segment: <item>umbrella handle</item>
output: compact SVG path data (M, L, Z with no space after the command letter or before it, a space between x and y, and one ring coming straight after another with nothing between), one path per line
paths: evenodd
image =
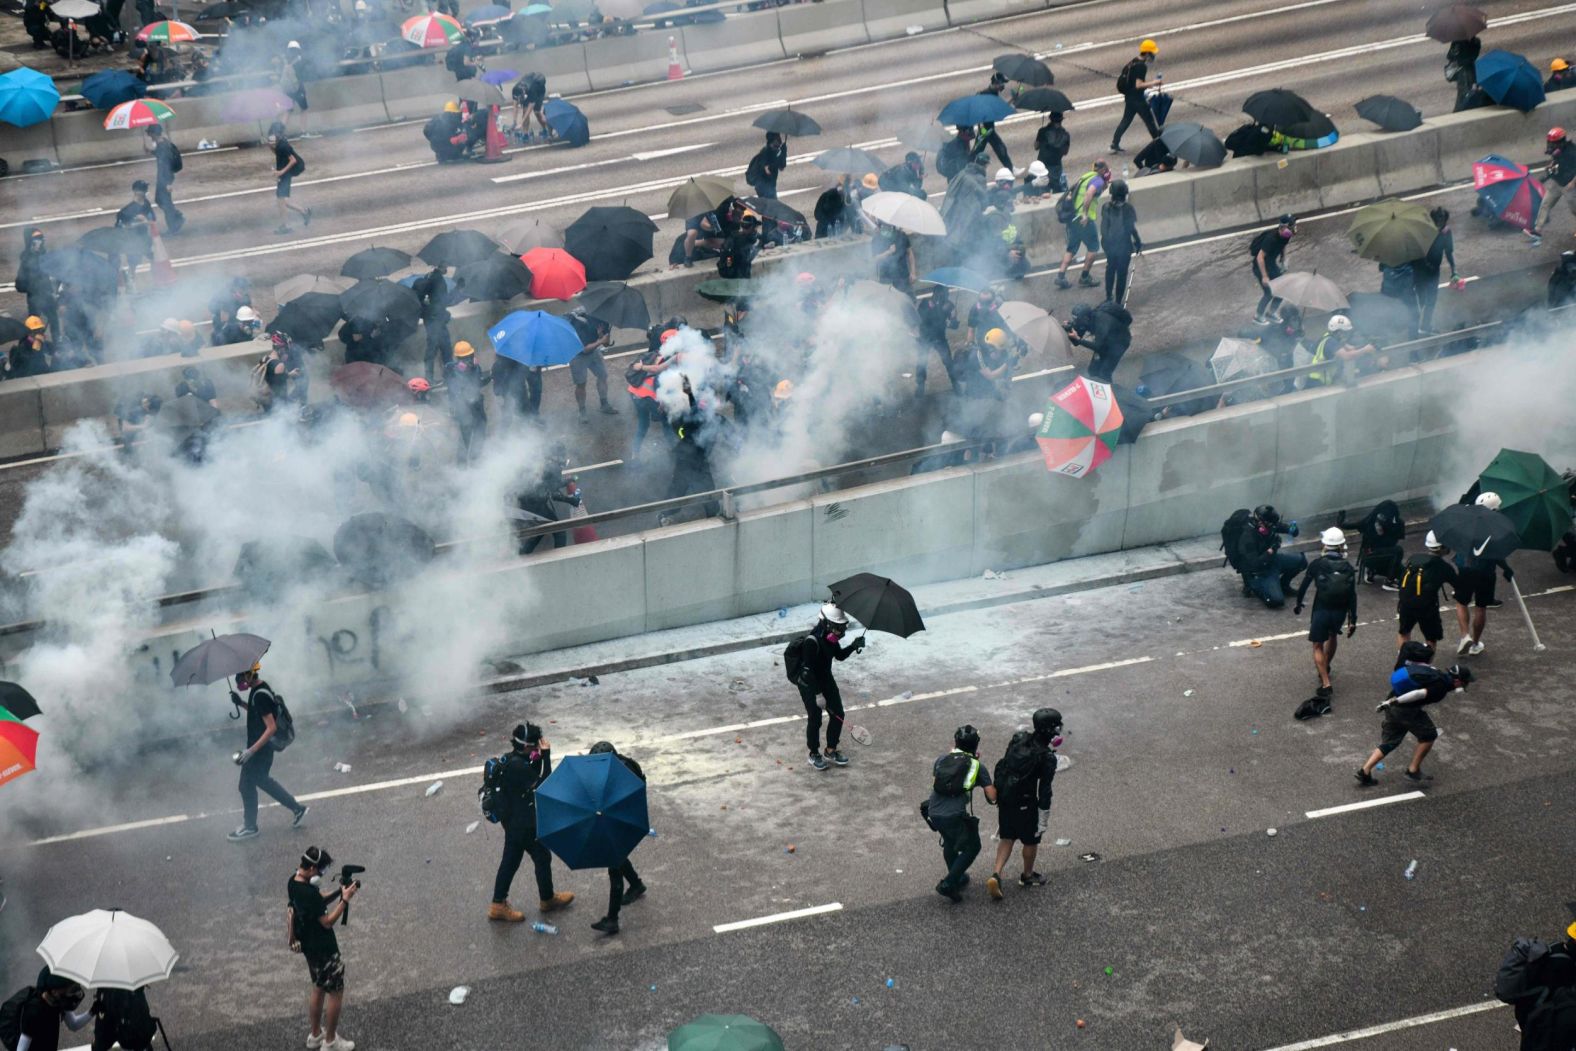
M1535 653L1546 651L1546 646L1541 641L1526 605L1518 584L1513 578L1510 582L1525 622L1533 639Z

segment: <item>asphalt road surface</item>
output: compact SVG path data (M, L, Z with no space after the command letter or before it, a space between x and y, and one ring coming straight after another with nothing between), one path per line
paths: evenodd
M119 904L159 923L182 953L180 970L152 996L179 1046L206 1048L285 1046L303 1036L304 967L281 943L282 889L300 850L313 842L369 869L350 927L340 932L351 984L343 1031L367 1051L426 1048L660 1049L666 1030L703 1011L741 1011L771 1021L792 1048L1168 1047L1172 1024L1232 1051L1336 1046L1308 1041L1380 1026L1360 1049L1515 1048L1509 1011L1484 1008L1498 958L1516 934L1554 935L1572 920L1567 858L1576 788L1569 756L1572 592L1542 555L1517 556L1520 583L1549 650L1536 655L1512 604L1492 614L1474 689L1431 710L1443 731L1421 787L1401 779L1401 751L1372 790L1357 787L1351 773L1374 743L1394 645L1391 594L1362 589L1359 632L1339 649L1333 715L1301 724L1290 713L1315 685L1302 618L1242 599L1232 575L1216 570L938 617L909 641L882 636L838 670L851 721L872 731L871 745L845 744L853 765L819 774L805 765L801 713L770 648L486 698L425 698L309 717L275 774L314 808L294 833L277 807L262 811L262 838L234 846L233 730L214 737L219 711L195 712L193 737L62 788L62 815L46 822L14 816L0 859L11 903L0 913L1 977L15 987L38 965L31 950L52 920L96 905ZM505 747L509 726L526 717L543 724L560 757L605 737L642 761L650 775L653 837L632 858L651 890L611 941L589 931L607 891L600 872L558 873L558 887L580 895L553 937L484 919L501 836L477 818L474 766ZM955 725L976 724L989 763L1036 706L1061 708L1068 730L1038 889L985 898L991 841L962 905L935 895L940 852L915 811ZM819 914L719 932L715 927L820 907ZM1422 1028L1396 1025L1439 1011L1451 1014ZM512 898L534 906L527 872ZM446 1002L458 984L472 988L464 1007Z

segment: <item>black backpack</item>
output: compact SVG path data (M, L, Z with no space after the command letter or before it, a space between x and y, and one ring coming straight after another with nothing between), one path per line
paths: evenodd
M956 752L952 752L938 760L934 768L933 789L937 795L954 797L966 795L969 789L969 776L977 761L974 757Z
M950 183L969 163L969 146L960 138L955 137L946 142L937 154L936 163L936 171Z
M1400 581L1400 593L1403 599L1410 598L1416 599L1422 597L1424 585L1424 570L1433 557L1425 554L1417 554L1410 557L1406 563Z
M1544 984L1532 984L1530 972L1533 967L1547 959L1550 951L1549 946L1540 939L1517 938L1502 960L1495 978L1494 987L1495 996L1503 1003L1514 1005L1533 997L1541 998L1547 995L1548 989ZM0 1018L4 1010L0 1009Z
M264 683L259 687L273 699L277 709L275 718L276 724L275 732L269 743L276 752L282 752L295 740L296 732L292 715L282 697Z
M1246 508L1239 508L1231 513L1221 527L1221 548L1225 556L1223 565L1229 565L1239 573L1246 572L1240 561L1239 543L1242 532L1250 527L1251 511Z
M183 160L180 152L172 140L165 139L169 152L169 166L172 173L180 173L183 169Z
M1023 789L1033 785L1040 766L1040 750L1036 746L1032 733L1020 730L1013 735L1001 760L997 762L994 771L994 780L999 800L1006 802L1018 802L1028 795Z
M504 793L502 775L508 756L488 758L483 764L483 781L477 793L480 807L484 817L488 822L496 824L508 817L508 800Z
M21 1015L24 1008L37 994L36 988L30 985L21 989L0 1005L0 1045L8 1051L15 1051L21 1035Z
M1129 60L1120 73L1116 81L1116 89L1119 94L1128 94L1133 88L1132 68L1136 60Z
M1331 604L1347 604L1355 588L1356 578L1355 568L1348 562L1343 559L1336 561L1325 561L1323 569L1316 579L1319 596Z
M804 635L791 640L784 649L783 656L785 674L789 682L795 685L808 688L813 684L813 673L809 665L810 647L816 645L816 640L810 635Z
M771 177L765 172L766 164L765 157L766 151L762 150L755 155L748 164L745 176L745 182L752 187L759 183L770 181Z

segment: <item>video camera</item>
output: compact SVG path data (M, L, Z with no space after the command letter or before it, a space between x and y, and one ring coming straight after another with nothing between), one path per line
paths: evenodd
M342 889L354 886L359 890L361 883L357 876L366 871L366 866L346 864L341 866L337 881ZM346 901L341 915L340 926L348 926L350 910L350 903Z

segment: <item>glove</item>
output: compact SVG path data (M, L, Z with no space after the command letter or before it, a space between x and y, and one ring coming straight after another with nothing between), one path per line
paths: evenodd
M1043 838L1048 828L1049 814L1049 809L1042 809L1038 811L1037 836Z
M856 651L861 651L865 648L866 640L863 635L854 641L854 647Z
M243 705L242 699L234 689L229 691L229 697L233 705L239 706Z
M1394 704L1394 699L1387 699L1375 707L1375 712L1382 712Z
M1301 602L1294 605L1294 615L1299 615L1303 612L1304 606Z
M1289 535L1295 538L1300 535L1300 529L1297 521L1295 520L1289 523L1287 531Z

